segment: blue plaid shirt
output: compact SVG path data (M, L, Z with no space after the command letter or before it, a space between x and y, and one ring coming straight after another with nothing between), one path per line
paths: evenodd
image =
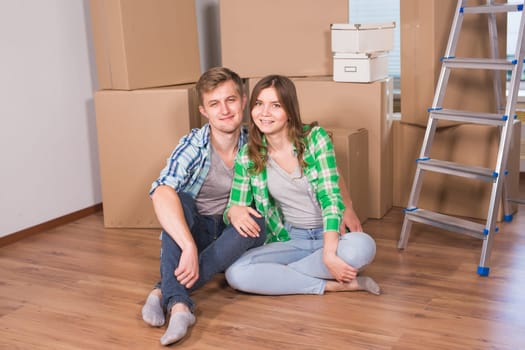
M172 187L177 192L185 192L195 198L199 192L209 171L211 163L210 154L210 124L206 124L199 129L193 129L179 141L179 143L167 160L167 164L160 174L159 178L153 182L149 194L151 195L158 186L164 185ZM247 142L248 132L244 125L241 130L238 147L238 151Z

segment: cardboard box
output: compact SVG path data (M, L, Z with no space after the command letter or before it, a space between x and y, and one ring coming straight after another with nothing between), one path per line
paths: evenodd
M195 5L194 0L157 0L153 2L146 0L90 0L90 9L98 80L100 89L119 89L128 90L172 85L196 82L200 75L200 63Z
M335 53L333 57L333 80L339 82L371 82L377 80L388 78L388 53L364 53L360 54L348 53Z
M417 207L450 215L486 220L491 193L492 184L482 181L425 171L422 188ZM491 168L495 167L497 153L499 145L499 132L496 127L470 124L464 124L456 126L438 129L432 147L430 156L435 159L451 161L463 164ZM394 121L394 206L406 207L409 199L416 167L416 160L419 156L426 128ZM519 149L521 122L517 121L513 126L513 139L507 165L508 173L507 178L508 194L519 193ZM503 212L501 204L498 214L498 220L502 220ZM517 206L514 202L511 206L513 212L517 211Z
M223 66L232 68L240 75L245 78L260 77L270 74L281 74L289 76L321 76L332 75L332 57L330 41L330 23L347 22L348 14L348 0L332 0L328 3L322 0L289 0L285 1L275 0L220 0L221 61Z
M401 70L401 86L402 96L401 100L402 122L425 126L427 125L428 115L427 109L432 106L436 87L441 68L440 58L444 56L454 14L457 4L457 0L400 0ZM497 111L493 83L493 71L483 71L475 69L455 69L451 71L442 107L477 112L495 113ZM465 14L455 56L468 58L483 57L490 57L490 47L487 16L483 14ZM497 14L497 22L499 58L506 58L506 13ZM469 6L476 4L487 4L484 0L469 1ZM450 126L452 122L441 121L438 126ZM504 73L500 73L502 78L502 90L504 93Z
M368 133L366 129L353 129L331 128L325 128L331 135L334 146L338 168L351 197L353 204L353 208L362 224L368 219L369 200L368 183Z
M379 51L387 51L392 50L394 43L394 38L395 22L371 24L352 24L348 23L331 25L331 46L333 52L360 53L367 53Z
M152 182L158 177L168 158L182 136L194 127L199 127L200 123L194 84L173 87L126 91L106 90L95 93L95 100L103 205L104 227L152 228L160 227L148 194Z
M320 125L327 128L366 129L368 133L369 171L369 185L368 189L370 218L382 218L392 206L392 145L390 116L392 115L393 103L393 80L390 78L366 84L358 83L344 83L334 82L331 76L325 77L293 78L297 91L302 119L306 124L317 120ZM248 79L250 94L259 78Z

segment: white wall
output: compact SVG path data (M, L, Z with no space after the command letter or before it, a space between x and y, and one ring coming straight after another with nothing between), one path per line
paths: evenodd
M96 82L87 0L0 0L0 237L96 204L101 202L96 130L93 98Z

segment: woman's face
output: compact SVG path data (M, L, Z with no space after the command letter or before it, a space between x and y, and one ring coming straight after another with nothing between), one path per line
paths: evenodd
M275 89L276 88L270 87L260 91L259 95L251 112L252 120L261 132L268 135L283 133L287 134L288 126L288 117L283 107L282 107Z

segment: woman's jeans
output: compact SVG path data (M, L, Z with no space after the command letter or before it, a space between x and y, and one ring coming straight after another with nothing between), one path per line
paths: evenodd
M161 282L160 286L163 298L163 304L169 312L175 303L185 303L193 312L194 304L189 295L193 291L197 289L210 280L216 273L223 272L248 249L262 245L266 239L264 219L255 218L261 229L259 237L253 238L240 236L232 225L226 227L221 216L209 216L201 215L197 212L194 199L186 193L179 193L187 224L192 234L199 253L199 277L195 284L189 289L179 283L174 274L175 270L178 266L181 255L181 249L171 237L164 230L161 235L162 241L160 263Z
M300 229L285 225L291 237L290 241L270 243L247 252L226 270L226 278L231 287L245 292L268 295L301 294L323 294L325 289L326 281L334 279L323 262L323 229ZM376 249L375 241L367 234L363 232L354 232L341 235L336 254L348 264L361 271L374 260Z

